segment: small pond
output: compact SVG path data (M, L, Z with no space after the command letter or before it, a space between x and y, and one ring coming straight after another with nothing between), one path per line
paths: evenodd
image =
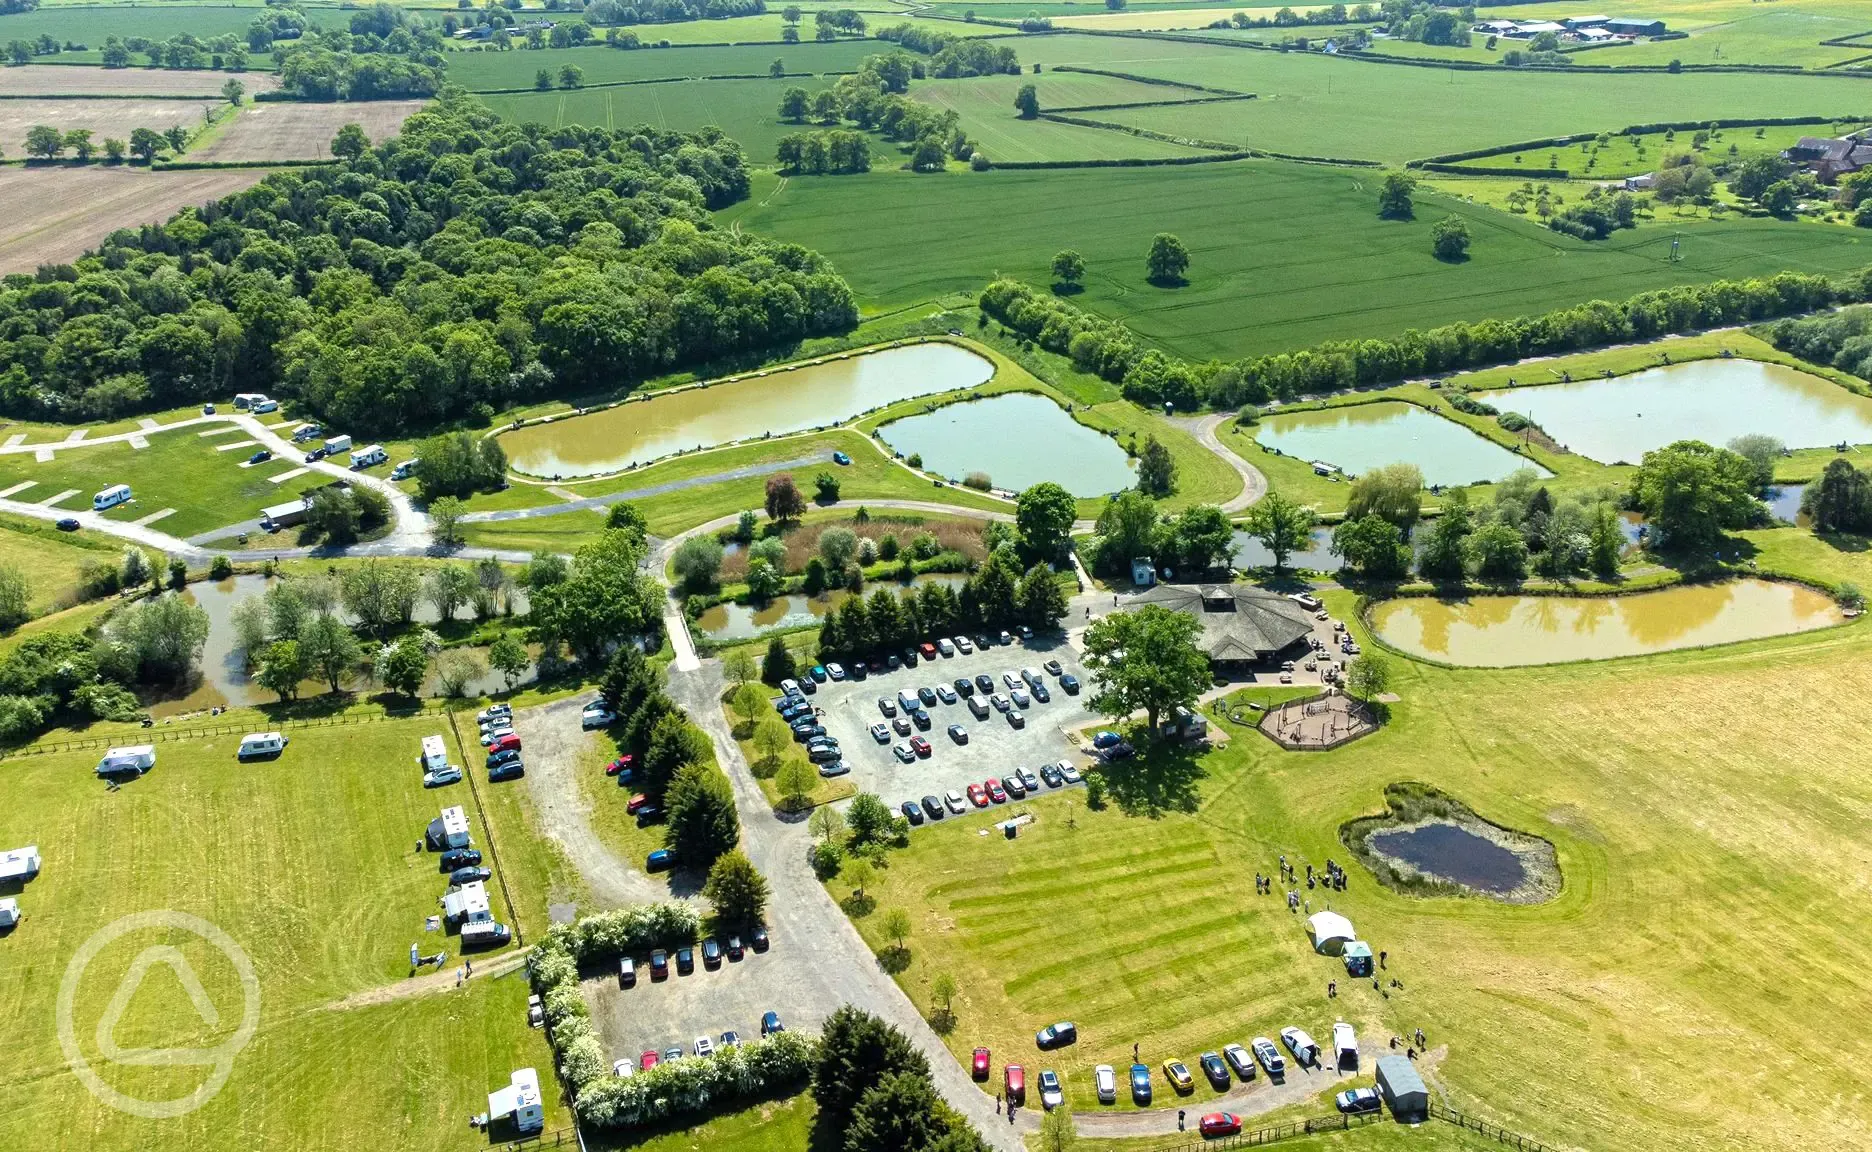
M1034 393L1016 392L944 406L933 411L893 421L880 427L877 435L894 451L906 456L921 455L924 470L958 481L971 472L985 472L998 489L1018 491L1043 481L1056 481L1077 497L1095 497L1130 487L1134 481L1133 468L1122 447L1111 438L1076 421L1049 398Z
M1384 465L1402 462L1418 466L1427 485L1457 486L1502 479L1518 469L1531 468L1543 475L1551 475L1531 461L1457 424L1411 404L1395 401L1381 402L1269 415L1256 426L1256 440L1265 447L1302 460L1327 462L1354 476Z
M1380 854L1402 861L1425 875L1488 894L1504 896L1523 886L1528 874L1519 856L1507 848L1467 828L1451 823L1434 822L1407 829L1397 829L1371 833L1366 842Z
M1842 613L1829 596L1801 585L1748 579L1608 597L1482 596L1456 602L1404 597L1379 604L1372 612L1372 626L1385 641L1406 652L1451 664L1490 667L1519 666L1627 656L1741 641L1822 628L1842 621Z
M1807 484L1784 484L1769 487L1766 501L1773 518L1792 524L1800 523L1800 507Z
M775 598L763 606L730 602L713 605L691 623L691 629L713 641L738 641L756 638L770 631L816 624L851 597L845 589L814 595L792 594ZM916 578L908 587L917 587L929 583L943 583L959 589L968 580L964 574L927 574ZM864 596L881 587L897 590L906 587L901 581L880 581L866 585Z
M1332 528L1316 527L1311 531L1309 544L1304 550L1291 553L1287 559L1287 567L1309 569L1322 572L1333 572L1342 569L1343 559L1330 552ZM1242 531L1236 531L1233 537L1233 564L1238 568L1272 567L1274 561L1273 554L1257 539Z
M1597 461L1637 464L1645 452L1679 440L1696 439L1719 447L1744 434L1765 433L1797 448L1872 442L1872 399L1858 396L1824 379L1784 366L1742 359L1712 359L1667 365L1626 376L1475 393L1498 409L1525 414L1569 450Z
M569 477L607 473L667 456L677 451L843 423L864 412L908 398L978 386L993 376L993 363L975 353L948 343L930 342L892 348L710 386L663 393L582 416L529 426L501 436L514 468L539 477Z

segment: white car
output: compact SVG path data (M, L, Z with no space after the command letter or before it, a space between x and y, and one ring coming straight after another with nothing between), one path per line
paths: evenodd
M714 1043L707 1035L696 1037L693 1044L694 1055L699 1057L710 1056L714 1050Z
M504 720L511 716L511 706L506 704L496 704L476 714L477 723L484 726L497 719Z
M428 788L439 787L460 782L463 777L462 769L451 764L442 768L425 772L423 776L423 787Z
M614 1062L614 1075L623 1078L628 1078L632 1076L634 1072L634 1066L633 1061L627 1059Z
M1273 1043L1264 1037L1255 1037L1249 1046L1270 1077L1284 1076L1285 1063Z
M1079 770L1070 761L1062 760L1057 765L1059 771L1068 784L1082 783L1082 776Z
M949 790L944 797L946 807L953 814L961 814L966 811L966 803L961 791Z
M1023 681L1017 672L1011 671L1007 671L1003 673L1002 679L1009 688L1014 688L1023 686Z
M893 750L897 758L904 763L913 763L917 756L908 741L898 743Z
M1299 1063L1303 1066L1310 1066L1319 1063L1320 1049L1307 1032L1296 1027L1289 1026L1282 1029L1280 1034L1283 1042Z
M503 737L514 734L514 730L510 726L500 725L484 730L480 738L480 745L487 748Z
M953 641L956 649L963 654L972 654L974 650L973 644L966 636L958 636Z
M595 701L585 706L582 711L581 716L582 727L587 729L607 726L615 722L617 717L603 701Z
M1101 1064L1095 1068L1095 1087L1099 1103L1110 1104L1115 1102L1117 1093L1115 1072L1113 1066Z
M954 644L948 638L938 638L937 645L938 650L943 657L952 657L956 651Z

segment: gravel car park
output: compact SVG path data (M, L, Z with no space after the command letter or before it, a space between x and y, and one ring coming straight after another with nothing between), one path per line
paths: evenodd
M866 682L836 681L820 684L813 702L823 713L816 719L843 750L855 787L880 794L895 809L903 802L965 790L992 777L1004 781L1025 777L1028 792L1044 794L1071 782L1062 773L1041 774L1041 767L1080 755L1064 734L1098 722L1083 706L1084 697L1051 690L1049 701L1039 699L1021 670L1049 669L1040 679L1054 689L1059 685L1050 668L1085 679L1083 669L1062 636L1050 635L1006 645L949 645L955 655L924 656L916 666L873 672ZM921 719L897 728L893 740L881 741L874 730L881 718L902 719L900 693L918 702ZM1007 690L1016 684L1027 700L1015 722ZM925 756L910 748L906 736L923 733L932 750ZM981 711L984 696L1000 695L1001 710ZM953 725L962 725L963 737L950 734ZM964 683L976 691L963 695Z

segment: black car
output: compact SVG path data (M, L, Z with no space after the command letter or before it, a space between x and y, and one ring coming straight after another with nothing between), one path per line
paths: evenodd
M1080 683L1076 677L1067 673L1059 678L1060 687L1069 695L1077 695L1080 689Z
M912 714L911 719L917 729L925 731L930 730L932 722L929 714L926 710L920 709Z
M1039 1049L1045 1051L1077 1043L1076 1025L1069 1021L1064 1021L1042 1028L1036 1035L1036 1044Z
M841 751L835 746L817 745L809 749L808 760L815 764L829 763L841 759Z
M77 531L80 527L80 523L76 518L67 517L59 519L56 523L57 529L68 532L73 531Z
M524 775L524 763L517 757L491 766L487 769L487 777L490 782L499 782L519 778Z
M471 848L458 848L445 851L440 858L440 866L442 870L451 872L463 867L481 864L482 856L479 850Z
M971 697L975 691L975 687L972 681L965 677L958 677L953 682L954 690L962 697Z
M694 968L694 951L692 947L686 946L679 949L676 954L677 971L679 975L693 974Z
M887 671L894 671L899 669L901 665L901 661L897 655L891 654L886 657L885 662Z
M705 941L702 948L703 960L705 966L711 969L718 968L722 962L722 948L716 939L710 938Z
M916 801L906 801L901 804L900 809L905 817L912 826L919 826L923 824L925 819L923 812Z
M636 820L639 827L647 827L662 821L663 813L659 806L652 804L640 808L636 814Z
M1065 779L1054 764L1044 764L1039 770L1039 775L1048 787L1055 788L1062 787Z
M974 677L976 686L983 694L992 694L995 690L995 683L992 677L985 672Z
M492 752L487 756L486 767L492 768L498 765L521 760L521 750L509 748Z
M768 935L764 927L755 927L750 936L750 945L756 953L765 953L769 947Z
M978 648L984 650L990 648L995 644L993 639L988 633L982 633L975 636L975 642Z
M1046 703L1050 702L1050 694L1044 683L1036 683L1031 686L1031 695L1034 700L1041 703Z
M902 654L902 658L903 666L913 668L918 666L919 658L916 652L912 649L906 649Z
M935 690L928 686L923 686L918 689L918 697L926 707L936 704L938 699Z
M945 807L940 797L929 795L922 798L921 804L923 809L931 820L942 820L945 815Z
M848 676L855 681L864 681L869 677L865 663L861 661L857 661L848 666Z
M328 452L321 446L306 453L303 458L303 462L308 464L317 462L324 459Z
M795 742L804 744L815 738L826 736L824 727L815 723L795 725L791 728Z
M1231 1086L1230 1072L1221 1057L1216 1052L1205 1052L1198 1058L1201 1068L1206 1077L1217 1091L1225 1091Z
M261 449L250 456L248 463L252 465L266 462L272 459L272 454L269 450Z
M450 873L449 882L453 885L462 885L474 882L488 880L491 876L490 870L484 867L466 866L454 870Z

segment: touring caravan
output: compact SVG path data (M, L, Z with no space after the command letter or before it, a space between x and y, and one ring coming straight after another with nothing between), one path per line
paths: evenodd
M102 511L130 501L133 496L131 486L124 484L117 484L106 488L95 494L93 500L93 511Z
M243 738L237 753L237 758L244 761L253 758L277 756L281 753L289 740L278 732L248 734Z
M445 743L442 737L438 734L423 737L421 743L420 765L423 771L438 771L447 767L448 763Z
M109 748L97 766L96 773L101 777L124 776L140 776L153 768L156 761L156 754L152 745L142 745Z

